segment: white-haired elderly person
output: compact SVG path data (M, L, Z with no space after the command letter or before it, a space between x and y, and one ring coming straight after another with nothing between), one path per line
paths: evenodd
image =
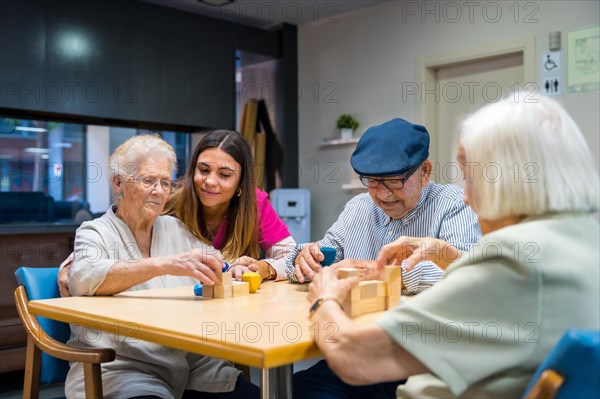
M464 174L464 201L477 213L483 237L470 251L448 267L443 279L428 290L388 311L373 323L357 324L347 318L339 305L351 287L357 283L355 278L338 280L334 269L328 268L317 274L309 288L308 299L312 305L311 318L314 325L326 329L336 324L335 339L322 331L317 342L330 366L345 381L356 385L409 378L397 388L397 397L474 397L481 398L520 397L538 366L565 330L571 328L600 329L599 225L596 217L599 201L599 183L595 162L580 130L564 109L555 101L542 97L509 99L486 105L462 122L458 159ZM382 248L377 261L380 266L401 262L407 255L401 243L391 243Z
M212 247L198 241L177 218L160 215L172 189L172 175L177 161L172 147L157 135L139 135L131 138L119 146L110 157L109 164L112 189L116 202L102 217L82 224L76 233L74 245L74 258L69 275L69 289L73 295L113 295L124 291L190 285L200 282L211 285L216 282L223 265L221 254ZM240 373L231 363L166 347L137 339L133 340L115 335L86 330L83 326L71 325L71 344L81 347L110 347L116 350L116 360L102 365L103 390L105 397L126 398L140 397L173 398L243 398L259 396L258 388L241 377ZM72 363L64 389L68 398L84 397L83 367L81 363Z

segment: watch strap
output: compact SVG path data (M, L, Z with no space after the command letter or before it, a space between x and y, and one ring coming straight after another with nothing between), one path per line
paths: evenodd
M309 317L313 317L312 316L325 302L330 301L335 301L341 309L343 309L341 304L336 298L332 297L324 297L322 298L318 298L311 306L309 310Z

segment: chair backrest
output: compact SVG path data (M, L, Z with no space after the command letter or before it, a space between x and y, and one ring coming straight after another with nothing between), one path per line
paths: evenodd
M57 281L58 272L59 268L43 268L21 267L14 272L18 283L24 286L29 300L35 300L55 298L60 297ZM51 356L46 353L42 353L42 364L40 374L40 384L48 384L64 381L66 377L69 367L69 363ZM70 338L70 329L68 324L47 318L35 316L43 331L48 335L58 341L65 343Z
M567 330L544 361L538 368L525 392L524 398L528 395L544 371L553 370L565 379L554 396L555 399L580 398L598 398L600 394L600 380L598 372L600 371L600 331L578 330Z

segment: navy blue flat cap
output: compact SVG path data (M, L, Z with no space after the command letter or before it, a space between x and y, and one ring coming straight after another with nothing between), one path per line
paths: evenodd
M430 140L427 129L423 126L413 124L401 118L396 118L379 125L370 127L361 137L351 157L351 165L356 173L360 175L377 177L396 176L414 169L427 159Z

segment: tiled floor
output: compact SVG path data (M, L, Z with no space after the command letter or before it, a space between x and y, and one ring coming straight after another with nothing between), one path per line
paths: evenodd
M22 399L23 375L23 371L20 372L15 372L0 374L0 399ZM64 398L64 388L63 384L53 384L55 385L43 386L40 390L40 399L45 399ZM294 364L294 372L305 369L313 365L317 360L311 360ZM260 369L251 368L251 381L258 386L260 383Z
M23 374L22 370L17 372L13 372L0 374L0 398L5 399L22 399L23 378ZM63 384L56 384L52 385L44 386L40 388L40 399L51 399L64 397L64 391Z

